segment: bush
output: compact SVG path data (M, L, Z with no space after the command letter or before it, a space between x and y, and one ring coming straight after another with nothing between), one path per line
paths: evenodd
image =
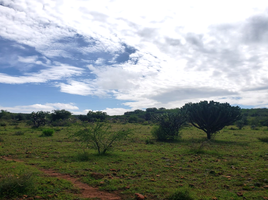
M54 121L51 122L52 127L53 126L70 126L71 124L70 120L66 119L68 120L64 120L61 119Z
M0 179L0 197L9 198L11 198L17 196L26 194L29 191L33 190L34 184L34 182L33 177L31 173L24 173L26 174L12 175L7 175Z
M152 131L151 132L154 138L155 137L157 140L162 141L172 141L177 139L180 137L179 134L179 129L181 129L184 124L185 126L186 119L183 114L183 113L179 111L178 113L166 113L161 115L155 116L155 120L158 124L160 126L156 127L153 127Z
M268 143L268 137L263 137L265 138L258 138L259 141L260 139L260 141Z
M42 133L41 137L45 137L52 136L54 132L54 130L52 129L44 129L42 132Z
M20 131L18 131L15 133L13 134L19 136L20 135L24 135L24 132Z
M90 154L87 152L81 152L83 153L78 153L76 157L76 159L79 161L83 161L81 162L85 161L89 161L90 159Z
M167 198L167 200L194 200L195 198L191 196L188 190L184 189L183 190L179 190L174 193Z
M70 137L77 137L80 141L81 143L85 145L85 148L92 148L98 151L98 154L105 154L108 150L112 148L112 144L126 137L131 133L131 129L124 130L124 129L116 131L109 131L111 130L111 126L110 126L105 123L99 122L98 120L98 122L90 124L91 125L84 124L84 129L80 130L77 132L73 133Z
M7 126L7 124L5 123L0 123L0 126Z

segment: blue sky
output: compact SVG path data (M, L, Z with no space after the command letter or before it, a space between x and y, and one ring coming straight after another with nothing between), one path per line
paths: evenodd
M85 114L90 110L96 111L100 110L112 115L122 114L127 111L155 107L175 108L180 107L189 102L197 102L203 100L213 100L247 108L268 107L268 3L264 1L227 1L198 0L186 1L167 0L163 1L141 0L132 1L118 0L111 1L75 0L39 0L0 0L0 109L16 112L28 113L41 110L50 111L57 109L65 109L70 111L74 114Z

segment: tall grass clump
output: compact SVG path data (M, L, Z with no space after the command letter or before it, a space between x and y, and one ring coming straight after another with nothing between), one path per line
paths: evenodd
M23 173L25 174L16 175L10 174L0 178L0 198L10 199L10 198L18 196L27 194L27 192L32 191L34 187L34 182L33 177L31 173Z

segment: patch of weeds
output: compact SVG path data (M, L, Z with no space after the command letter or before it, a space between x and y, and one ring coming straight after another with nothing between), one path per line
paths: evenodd
M48 137L53 135L54 131L53 129L45 129L41 132L43 133L39 136L42 137Z
M268 143L268 137L264 137L262 138L258 138L259 141L260 139L260 141Z
M5 176L0 179L0 197L9 198L25 194L29 191L33 190L34 186L34 182L33 177L31 173L26 173L17 175L10 174Z
M180 189L182 190L178 190L169 196L168 196L166 200L193 200L195 199L190 193L187 189Z
M22 129L18 126L15 126L14 129Z
M24 135L24 132L20 131L18 131L13 134L19 136L20 135Z
M85 161L89 161L90 159L90 154L87 152L81 152L83 153L78 153L76 157L76 159L79 161L83 161L81 162Z
M4 142L4 140L1 136L0 138L0 142Z

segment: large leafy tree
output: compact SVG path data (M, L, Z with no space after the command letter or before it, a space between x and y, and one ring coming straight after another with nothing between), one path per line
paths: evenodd
M52 121L61 120L59 119L63 120L67 119L71 117L71 112L67 111L63 109L61 110L53 110L53 114L52 112L51 115Z
M30 117L34 127L37 128L42 125L45 125L47 121L47 117L49 113L50 112L39 111L37 112L32 112Z
M107 116L107 113L105 112L100 111L92 112L94 111L90 111L87 113L88 121L91 122L98 121L98 120L102 122L106 120Z
M239 106L234 107L227 103L222 103L211 101L210 102L206 101L202 101L198 103L189 103L184 105L182 109L187 113L187 117L189 122L195 127L202 130L207 134L207 138L211 140L211 135L215 133L225 127L225 126L233 124L233 123L241 118L241 110Z

